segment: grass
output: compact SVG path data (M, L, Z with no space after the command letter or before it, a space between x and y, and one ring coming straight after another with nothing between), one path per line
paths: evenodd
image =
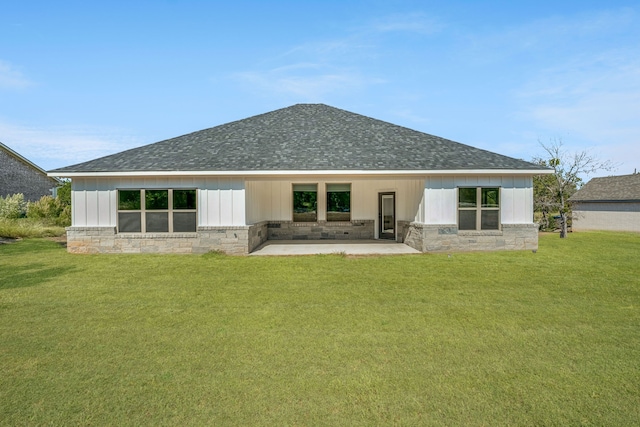
M620 233L574 233L567 239L542 234L539 252L503 252L352 258L347 256L261 257L134 255L71 255L54 242L36 239L0 246L0 424L7 425L436 425L596 425L619 426L639 425L640 407L640 235Z
M0 238L37 238L63 236L65 233L65 227L52 224L51 220L41 219L22 218L18 219L12 219L0 218Z

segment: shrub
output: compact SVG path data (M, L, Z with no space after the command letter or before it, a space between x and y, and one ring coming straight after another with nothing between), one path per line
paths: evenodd
M69 205L65 205L62 210L59 217L58 218L57 225L66 227L71 225L71 206Z
M26 218L10 219L0 218L0 237L9 238L35 238L46 237L63 236L65 233L65 229L61 226L49 223L43 220Z
M21 193L16 193L18 194L8 195L4 198L0 196L0 218L11 219L15 219L25 216L26 204L24 200L24 195Z
M61 211L61 207L58 201L51 196L42 196L38 201L34 202L28 202L26 212L28 218L45 218L50 219L57 218Z
M28 203L26 211L27 217L31 219L40 219L47 220L49 223L61 226L70 225L71 210L69 206L62 203L59 199L48 196L43 196L37 201Z

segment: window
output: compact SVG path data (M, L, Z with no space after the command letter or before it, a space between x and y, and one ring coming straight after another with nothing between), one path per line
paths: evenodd
M142 232L141 211L141 190L120 190L118 193L118 228L120 232Z
M293 184L293 222L317 222L317 184Z
M500 219L499 215L500 209L499 202L500 188L495 188L474 187L472 188L458 188L458 226L459 230L500 230Z
M326 184L327 196L327 221L351 221L350 209L351 203L350 199L351 189L351 184Z
M118 232L196 232L196 189L143 189L141 190L118 190Z
M173 190L173 232L195 232L197 227L196 208L196 190Z

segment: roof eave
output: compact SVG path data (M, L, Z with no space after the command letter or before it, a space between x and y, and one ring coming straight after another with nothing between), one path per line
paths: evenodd
M364 176L419 176L428 175L432 176L471 175L519 175L528 176L554 173L553 170L543 169L457 169L453 170L281 170L273 171L267 170L245 171L99 171L95 172L71 171L49 171L47 176L68 178L81 177L128 177L169 176L335 176L339 175Z
M640 202L640 199L635 198L631 199L571 199L571 197L568 201L572 203L636 203Z

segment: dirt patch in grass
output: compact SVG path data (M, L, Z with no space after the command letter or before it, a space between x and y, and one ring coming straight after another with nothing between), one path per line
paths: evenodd
M67 239L66 234L61 236L47 237L46 239L57 243L61 246L65 248L67 247Z

